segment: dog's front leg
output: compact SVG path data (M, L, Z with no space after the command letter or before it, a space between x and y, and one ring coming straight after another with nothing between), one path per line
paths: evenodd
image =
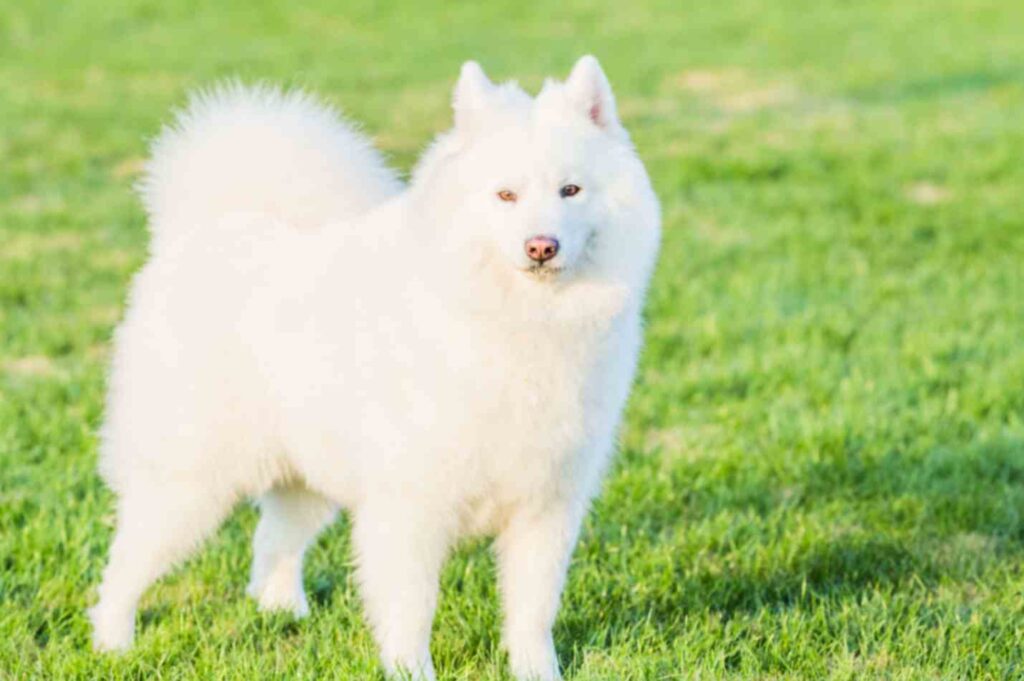
M582 517L582 504L560 503L543 508L520 512L513 517L496 541L504 616L503 636L513 673L517 679L549 681L561 679L551 631L558 609L566 573Z
M449 535L445 530L442 519L433 514L399 504L380 504L360 508L356 511L353 528L353 541L356 554L358 580L361 587L364 609L379 647L383 666L389 676L408 675L414 680L433 681L435 674L429 650L431 626L436 605L440 570L449 546Z

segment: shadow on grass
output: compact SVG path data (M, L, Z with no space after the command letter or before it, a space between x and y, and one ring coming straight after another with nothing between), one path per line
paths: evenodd
M682 635L688 617L713 615L722 620L785 609L818 609L822 603L857 603L866 593L935 588L940 581L970 582L1009 555L1024 555L1024 440L1008 439L958 448L937 448L918 456L891 452L873 458L842 448L773 478L770 467L730 468L714 460L663 462L656 457L632 457L612 482L577 555L577 568L591 573L575 583L600 584L600 595L570 585L557 632L560 651L610 646L616 638L649 625L666 644ZM654 487L630 499L634 481L655 480ZM668 465L668 475L641 470L646 466L663 472Z

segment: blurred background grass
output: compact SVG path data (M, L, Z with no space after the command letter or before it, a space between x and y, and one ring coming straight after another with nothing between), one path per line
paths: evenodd
M569 675L581 679L744 678L1016 678L1022 676L1024 513L1024 4L984 0L566 3L309 3L72 1L16 3L0 6L0 674L10 678L182 678L372 677L378 673L348 566L347 530L343 521L312 550L306 580L316 606L308 622L262 615L242 596L254 513L243 508L203 553L146 596L137 650L119 661L92 655L84 615L104 560L112 500L95 475L95 429L101 415L104 362L129 278L144 259L146 236L141 209L131 191L150 139L189 90L233 76L307 87L358 119L403 170L449 119L449 90L462 60L478 59L495 79L516 78L532 89L588 51L600 57L665 208L665 244L648 311L649 343L623 434L623 450L576 554L555 638ZM443 678L501 678L492 564L483 543L463 548L447 570L433 648Z

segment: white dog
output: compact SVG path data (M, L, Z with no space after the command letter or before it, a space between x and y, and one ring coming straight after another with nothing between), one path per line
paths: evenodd
M302 581L303 553L340 507L351 510L358 582L386 671L433 679L429 640L442 562L459 537L494 534L504 608L503 640L517 678L559 678L551 631L578 528L611 455L641 344L641 307L659 244L660 212L649 179L616 115L613 94L596 59L581 58L565 82L549 81L535 99L513 84L493 85L474 61L464 64L454 95L455 128L436 138L405 188L363 137L307 95L233 86L200 96L157 141L142 189L152 229L151 257L133 283L125 320L117 331L100 459L101 473L118 496L117 529L92 619L97 649L124 649L132 643L136 603L150 582L197 547L241 498L259 496L262 513L256 534L249 592L263 608L308 612Z

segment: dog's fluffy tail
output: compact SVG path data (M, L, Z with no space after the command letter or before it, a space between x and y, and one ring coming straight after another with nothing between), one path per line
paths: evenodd
M368 140L331 109L300 90L288 92L265 86L248 87L238 84L229 84L196 94L156 140L139 189L148 212L154 239L156 243L174 234L212 227L225 214L242 211L260 213L299 229L315 229L332 220L353 216L373 207L400 190L400 182Z

